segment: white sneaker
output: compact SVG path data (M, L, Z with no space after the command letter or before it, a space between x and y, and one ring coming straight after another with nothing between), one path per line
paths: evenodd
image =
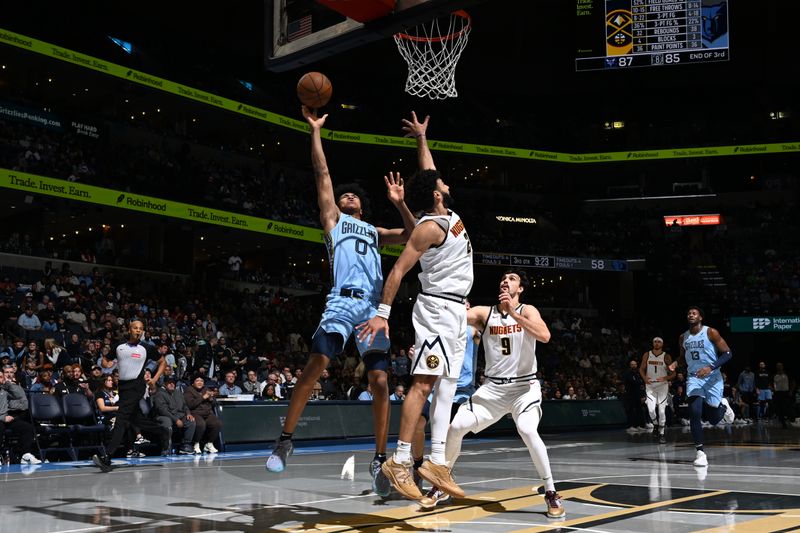
M218 451L211 442L209 442L204 446L203 451L207 453L218 453Z
M699 481L703 481L706 479L708 471L708 467L706 466L695 466L694 469L696 473L697 479Z
M199 442L197 442L193 444L193 451L195 455L199 455L202 454L202 453Z
M654 426L652 423L647 423L646 425L645 423L645 428L648 430L653 430Z
M700 467L704 467L708 466L708 462L706 454L702 451L698 449L696 457L693 463L694 466Z
M21 458L21 462L25 464L33 465L36 464L40 464L43 462L42 461L35 457L33 454L29 453L25 453Z
M726 407L726 411L723 417L723 421L727 424L733 423L735 419L735 414L726 398L722 398L721 403Z
M681 420L681 424L684 426L688 426L690 425L690 421L688 419L684 418L682 419Z

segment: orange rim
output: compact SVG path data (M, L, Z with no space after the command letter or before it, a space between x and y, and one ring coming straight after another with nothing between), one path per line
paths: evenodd
M451 13L453 15L466 19L466 26L457 32L443 36L437 37L424 37L414 36L400 32L394 35L399 38L417 42L441 42L455 39L463 34L471 28L471 18L465 10L458 10Z

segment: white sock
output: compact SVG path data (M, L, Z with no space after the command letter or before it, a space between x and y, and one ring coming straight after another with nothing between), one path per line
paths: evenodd
M398 440L397 445L396 451L394 454L394 458L395 462L407 465L413 463L413 460L411 454L411 443Z
M554 481L553 480L552 476L548 477L543 479L543 480L545 484L545 490L548 491L555 491Z
M445 454L446 442L431 442L431 453L429 457L431 462L435 464L442 465L447 465L447 462Z

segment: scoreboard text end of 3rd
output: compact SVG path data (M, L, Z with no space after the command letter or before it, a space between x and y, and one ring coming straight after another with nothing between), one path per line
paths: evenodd
M728 0L576 0L578 29L578 44L575 62L577 71L612 69L726 61L730 59L728 32Z

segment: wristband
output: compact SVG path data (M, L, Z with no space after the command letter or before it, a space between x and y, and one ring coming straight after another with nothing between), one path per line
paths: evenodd
M388 321L391 311L391 305L381 303L378 307L376 314L376 316L380 317Z

